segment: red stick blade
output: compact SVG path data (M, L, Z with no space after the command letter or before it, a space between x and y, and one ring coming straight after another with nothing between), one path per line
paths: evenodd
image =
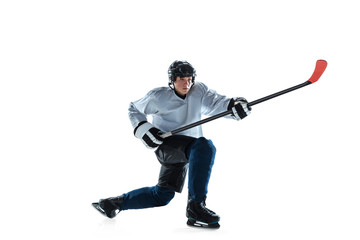
M313 83L319 80L319 79L325 70L327 66L327 62L324 60L317 60L315 69L312 75L308 81L311 81L309 82Z

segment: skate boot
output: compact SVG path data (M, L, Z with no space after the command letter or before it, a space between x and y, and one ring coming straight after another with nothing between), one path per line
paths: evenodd
M205 200L199 203L189 198L188 202L186 214L187 218L188 218L187 225L197 227L209 228L216 229L220 227L219 223L218 222L220 221L220 217L214 212L207 208L206 207Z
M100 199L99 202L95 203L92 203L92 206L102 214L108 217L109 218L113 218L121 211L120 208L120 207L123 202L123 195L120 195L122 196L108 198L106 199Z

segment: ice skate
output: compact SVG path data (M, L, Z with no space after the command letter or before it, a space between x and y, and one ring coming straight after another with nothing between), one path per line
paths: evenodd
M120 195L122 196L98 200L100 201L96 203L92 203L92 206L102 214L107 217L110 218L114 218L120 211L120 205L122 204L123 200L123 195Z
M187 225L197 227L210 228L214 229L218 229L220 226L218 222L220 221L220 217L214 212L207 208L206 208L205 204L205 200L199 203L194 201L190 199L188 202L186 214L187 218L188 218Z

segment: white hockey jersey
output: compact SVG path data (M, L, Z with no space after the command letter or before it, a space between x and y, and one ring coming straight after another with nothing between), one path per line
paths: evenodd
M195 82L195 83L186 96L184 100L176 95L175 91L167 87L162 87L153 89L142 98L136 101L130 103L129 110L129 117L133 128L136 128L141 121L148 121L147 117L148 115L152 116L152 124L163 132L169 132L171 131L200 120L202 115L212 116L227 110L231 98L218 94L213 90L209 89L206 85L200 82ZM179 134L198 138L203 136L201 125L181 132Z

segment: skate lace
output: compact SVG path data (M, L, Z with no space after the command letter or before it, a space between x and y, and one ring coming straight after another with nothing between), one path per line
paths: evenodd
M206 213L210 213L211 215L215 215L217 214L213 211L207 208L206 205L205 201L201 203L202 207L201 209Z

